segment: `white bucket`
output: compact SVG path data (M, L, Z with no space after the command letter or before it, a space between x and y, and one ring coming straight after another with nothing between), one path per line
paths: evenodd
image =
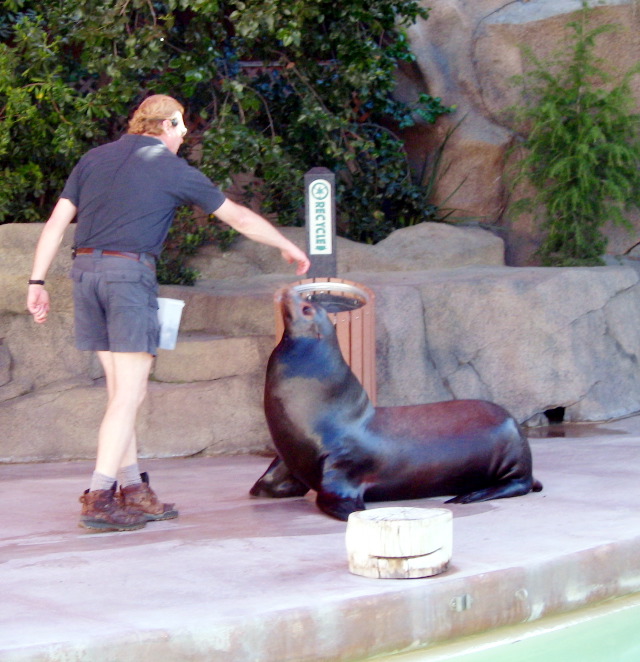
M185 302L181 300L168 298L164 298L158 297L158 317L160 324L160 338L158 347L161 349L171 350L175 349L182 312Z

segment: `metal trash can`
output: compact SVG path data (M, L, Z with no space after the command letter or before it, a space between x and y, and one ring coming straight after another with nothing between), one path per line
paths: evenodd
M327 311L336 328L338 342L345 360L366 391L374 406L377 398L375 353L375 317L374 313L375 297L373 291L364 285L338 278L313 278L300 281L292 286L303 298L323 306ZM276 345L280 340L285 327L279 307L276 303Z

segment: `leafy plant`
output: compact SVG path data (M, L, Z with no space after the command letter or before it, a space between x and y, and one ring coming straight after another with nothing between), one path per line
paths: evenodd
M445 162L445 154L447 145L466 117L465 115L446 131L444 138L431 153L425 154L419 180L422 184L423 194L426 200L431 200L435 195L437 186L441 178L445 176L450 169L451 161ZM432 204L433 220L437 222L446 222L451 218L450 222L469 221L479 221L483 217L465 216L458 216L454 218L453 215L458 209L444 207L464 184L467 178L463 177L457 185L438 206Z
M184 154L224 189L243 174L242 203L258 199L264 211L276 214L280 224L302 224L303 174L313 166L325 166L336 172L340 234L364 241L378 241L395 228L435 217L423 188L410 171L398 131L418 121L431 122L452 110L425 93L410 106L393 98L397 62L413 59L405 32L407 26L429 15L416 0L235 0L122 0L108 3L97 0L59 0L53 4L26 0L0 0L0 171L4 176L0 199L0 222L44 220L50 211L75 161L89 148L121 135L130 109L149 93L168 93L184 102L189 132ZM179 243L180 221L169 240Z
M250 0L235 3L237 8L230 17L241 40L229 54L237 68L227 67L232 72L217 118L204 136L206 163L213 177L230 176L219 168L226 163L239 167L218 139L221 130L234 131L237 141L251 147L238 156L257 178L248 194L260 196L264 210L277 213L281 224L296 225L302 224L303 190L301 184L304 172L314 166L325 166L337 174L337 204L340 234L359 241L377 242L397 227L432 218L432 210L419 183L410 171L403 145L395 130L411 125L418 119L433 123L440 115L452 111L438 99L423 94L412 107L392 99L398 60L412 60L403 27L428 14L417 3L355 0L340 4L321 0L317 2L281 0ZM248 66L244 57L258 58L257 66ZM242 107L242 113L232 113L234 107Z
M239 233L235 230L213 218L208 218L203 215L194 214L192 210L186 207L182 207L178 211L171 227L161 255L157 262L157 276L159 284L170 284L193 285L197 280L198 272L187 265L188 257L194 255L199 247L208 242L214 243L223 251L230 247Z
M524 85L526 105L516 111L516 116L527 128L520 145L523 154L516 167L515 185L526 180L534 187L535 193L516 202L511 208L515 214L528 210L538 215L546 234L538 251L542 264L550 266L599 265L607 243L600 229L609 220L630 227L623 210L640 205L640 116L631 112L633 102L629 86L631 76L640 72L640 63L625 74L620 83L614 84L593 52L597 38L617 28L610 24L594 28L588 27L592 9L584 0L579 18L566 24L572 32L567 50L558 53L551 62L541 62L530 50L525 53L535 68L517 81Z

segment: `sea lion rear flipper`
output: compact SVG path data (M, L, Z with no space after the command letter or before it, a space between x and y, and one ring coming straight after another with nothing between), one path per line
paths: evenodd
M521 479L519 480L513 480L490 487L465 494L459 495L445 502L450 503L466 504L476 502L502 498L507 498L524 495L532 491L540 491L542 487L541 483L532 479Z
M280 457L276 457L265 472L252 487L250 491L250 496L259 497L283 498L290 497L303 496L310 490L307 486L296 478L293 475Z

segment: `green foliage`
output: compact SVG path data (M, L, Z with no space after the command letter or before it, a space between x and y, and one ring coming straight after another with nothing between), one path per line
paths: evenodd
M538 252L543 264L549 266L600 265L607 241L600 230L608 220L630 227L623 210L640 205L640 116L630 113L633 101L629 88L630 77L640 71L640 64L627 73L619 84L614 84L593 53L596 39L601 35L612 31L617 26L609 25L589 29L590 7L585 0L578 19L567 24L572 31L569 50L557 54L551 63L542 63L529 50L528 57L536 68L518 81L524 84L528 104L516 114L529 130L521 143L525 155L518 161L516 183L526 180L535 188L535 195L518 201L511 209L516 213L527 211L541 214L546 234Z
M210 238L209 233L209 226L200 224L188 208L180 208L177 213L167 238L164 249L156 265L157 280L161 284L170 284L193 285L197 278L197 272L186 265L186 259L195 252L200 245Z
M0 0L0 168L4 181L0 196L0 222L43 220L48 215L75 161L89 148L118 137L125 128L128 111L150 93L168 93L184 102L189 133L184 154L224 189L241 173L246 176L242 203L257 197L266 212L276 212L280 224L302 224L303 174L313 166L326 166L336 173L340 234L364 241L378 241L395 228L435 217L421 184L411 176L398 131L417 122L432 122L451 109L425 93L411 106L393 99L397 62L413 60L404 29L429 13L415 0L226 0L59 0L47 4L29 0Z
M198 248L208 242L213 242L222 250L228 249L238 235L238 232L213 218L194 215L190 209L183 207L177 213L167 238L163 252L157 262L156 269L159 284L170 284L193 285L197 279L198 272L186 264L188 257L194 255Z
M229 52L225 95L218 99L217 112L203 138L206 156L203 163L204 171L218 181L229 181L231 173L247 169L259 178L259 185L247 190L247 196L258 195L265 211L277 213L281 224L294 225L302 224L303 174L312 166L325 166L337 174L337 204L340 234L361 241L377 242L397 227L433 218L433 211L419 182L412 180L402 142L394 131L410 126L417 120L431 122L452 109L444 107L439 99L423 94L412 107L393 100L394 74L399 60L412 60L403 27L428 14L413 1L353 0L346 3L300 0L250 0L232 3L237 7L231 15L237 34L236 49ZM229 150L228 143L243 144L242 153ZM249 58L265 65L254 67L248 62Z

